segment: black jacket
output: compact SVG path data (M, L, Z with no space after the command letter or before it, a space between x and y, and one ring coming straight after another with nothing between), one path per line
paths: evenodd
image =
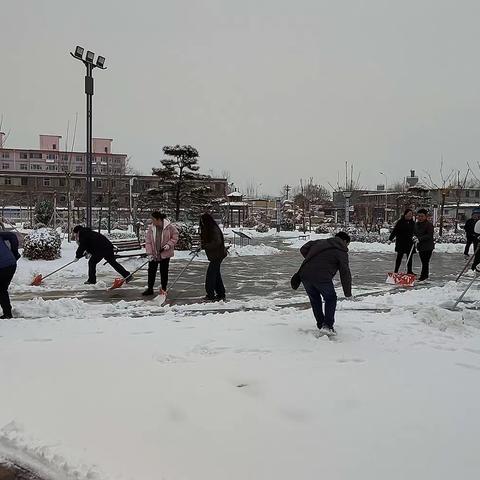
M471 219L467 220L463 228L465 229L467 240L475 239L479 236L474 232L475 223L476 225L477 220L470 218Z
M204 249L206 254L209 261L214 261L223 260L227 255L227 251L225 247L224 237L222 232L218 226L215 227L211 233L209 239L202 229L200 233L201 244L201 248Z
M329 239L312 241L308 242L299 250L305 259L304 263L299 272L301 280L313 284L317 283L330 282L339 270L343 290L346 297L351 296L352 279L349 267L348 249L343 241L339 237L334 237Z
M407 220L403 217L398 220L393 229L388 240L393 241L395 238L395 251L399 253L404 253L409 254L413 244L413 238L415 223L413 220Z
M8 232L0 231L0 268L5 268L14 266L20 257L18 250L19 242L16 234L12 232ZM9 246L5 243L8 242Z
M416 222L415 225L414 235L417 237L418 241L417 248L419 252L434 250L434 228L432 223L428 221L424 222Z
M103 257L114 254L114 248L112 243L103 235L86 227L82 227L79 233L79 246L76 253L76 257L79 258L83 257L86 252L94 256Z

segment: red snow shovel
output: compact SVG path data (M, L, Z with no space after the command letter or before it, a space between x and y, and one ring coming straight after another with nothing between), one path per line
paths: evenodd
M387 272L386 283L400 286L409 287L413 287L416 278L415 274ZM408 263L413 253L414 246L413 244L406 261L406 265L408 266Z
M43 280L48 277L56 273L66 267L78 260L76 259L75 259L70 262L66 264L54 271L48 274L43 277L42 274L36 274L31 283L32 286L40 286Z
M116 277L113 282L112 286L108 290L113 290L122 287L125 282L126 281L131 278L134 274L143 268L149 262L148 260L135 270L128 276L124 278Z

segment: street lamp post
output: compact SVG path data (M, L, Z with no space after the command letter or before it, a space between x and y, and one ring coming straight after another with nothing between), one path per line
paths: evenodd
M86 201L86 222L88 227L92 228L92 206L93 202L92 181L92 176L93 172L92 165L93 164L92 153L93 140L92 135L92 99L94 92L94 83L92 73L94 68L107 69L104 65L105 61L105 57L101 56L97 56L96 64L94 61L95 54L90 51L86 52L85 58L83 58L84 51L83 47L77 46L74 53L70 52L71 56L85 64L86 70L85 83L86 105L86 152L87 156Z
M348 228L349 223L350 199L352 195L352 192L346 191L344 191L343 194L345 198L345 227Z
M378 172L385 177L385 187L384 185L385 193L385 209L384 222L387 223L388 207L388 203L387 184L387 177L385 173L381 172Z

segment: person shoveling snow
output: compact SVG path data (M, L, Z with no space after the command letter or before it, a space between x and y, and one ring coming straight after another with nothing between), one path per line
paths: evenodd
M3 312L0 319L8 319L12 318L12 308L8 292L8 288L16 270L17 265L17 261L20 257L18 250L18 244L19 246L17 235L11 232L0 232L0 304Z
M89 284L96 284L96 266L103 258L108 263L122 276L124 281L129 282L132 278L130 274L123 266L119 264L115 258L113 244L103 235L88 228L77 225L73 231L78 244L78 248L76 252L76 256L74 261L78 261L87 254L88 262L88 280L84 283Z

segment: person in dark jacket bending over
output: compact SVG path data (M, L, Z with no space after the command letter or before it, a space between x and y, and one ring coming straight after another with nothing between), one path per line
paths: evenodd
M310 301L318 329L325 329L331 333L335 333L334 327L337 298L333 283L333 278L339 270L341 282L345 297L351 297L352 278L349 267L348 248L350 241L349 235L344 232L339 232L332 238L307 242L300 250L305 259L299 271L300 277ZM322 296L325 303L325 313L322 307Z
M20 257L18 250L18 239L15 233L2 231L0 234L0 303L3 313L0 317L0 319L8 319L12 318L12 308L8 292L8 288L16 270L17 261Z
M395 239L395 250L397 253L394 272L397 273L400 267L402 259L404 255L408 256L414 244L413 240L413 236L415 223L413 219L413 211L407 208L402 216L395 225L390 235L389 240L392 241ZM412 267L414 249L409 259L407 265L407 274L413 274Z
M89 228L78 225L73 230L78 244L78 248L76 252L76 259L77 261L85 255L88 259L88 279L84 284L96 284L96 265L103 259L113 267L128 283L131 279L130 273L121 265L115 259L113 244L103 235Z
M434 228L432 223L427 218L428 212L424 208L417 211L417 221L415 225L414 233L416 246L421 260L422 266L421 274L417 281L423 281L429 278L429 264L434 248Z
M220 270L222 262L227 255L227 251L225 247L224 238L223 234L216 222L210 214L206 213L200 217L200 232L201 248L204 249L210 263L207 270L205 284L206 294L205 301L220 301L225 300L226 294Z
M475 254L478 244L478 236L474 230L475 225L480 218L480 209L473 209L471 219L467 220L463 228L464 228L466 235L466 244L464 252L464 255L469 256L470 247L473 243L473 249Z

